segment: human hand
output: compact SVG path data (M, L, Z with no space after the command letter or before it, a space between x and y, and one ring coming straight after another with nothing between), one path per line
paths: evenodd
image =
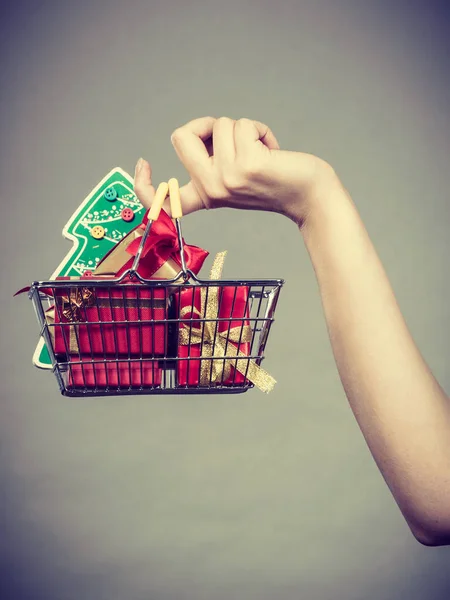
M204 117L192 121L174 131L170 139L178 156L192 179L179 189L184 215L202 209L226 207L270 211L285 215L301 226L309 213L318 187L334 176L334 172L324 160L310 154L281 150L274 135L268 126L260 122L247 119L239 119ZM140 159L136 167L135 180L135 193L144 206L150 207L155 193L151 180L151 168L147 161ZM170 212L167 200L164 208Z

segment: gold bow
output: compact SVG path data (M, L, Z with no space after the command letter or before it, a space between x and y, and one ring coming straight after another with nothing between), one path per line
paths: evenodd
M62 296L62 313L68 321L79 321L82 316L82 307L92 306L95 302L93 291L88 288L81 288L71 288L68 295Z
M201 327L196 327L192 324L182 323L179 330L179 345L201 344L201 357L214 360L201 360L200 375L200 385L206 385L215 382L224 381L229 377L232 366L262 391L268 393L272 390L276 382L273 377L238 349L238 344L252 341L252 329L247 325L233 327L222 332L218 332L219 302L219 287L208 287L208 293L205 287L200 287L201 301L201 310L191 306L185 307L180 311L180 319L188 313L194 313L205 319ZM210 280L220 280L226 253L222 252L216 255L210 274Z

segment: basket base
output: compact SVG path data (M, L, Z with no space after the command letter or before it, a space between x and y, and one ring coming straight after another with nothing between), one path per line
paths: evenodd
M161 370L160 361L142 362L138 361L106 362L84 362L57 364L54 370L62 395L72 397L119 396L142 395L194 395L217 394L236 394L243 393L254 387L252 383L247 380L246 384L238 383L231 385L189 386L180 384L177 380L175 369L171 369L166 366L165 370Z
M103 389L90 389L86 390L74 389L69 389L65 388L60 391L62 395L68 397L93 397L116 396L160 395L209 395L214 394L218 395L233 394L241 394L246 392L254 386L243 387L235 388L230 387L226 388L183 388L162 389L158 388L154 389L120 389L122 390L114 389L109 390Z

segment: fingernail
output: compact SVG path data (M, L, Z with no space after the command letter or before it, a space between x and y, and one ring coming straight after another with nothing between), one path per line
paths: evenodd
M144 163L144 159L140 157L136 164L135 171L135 175L138 175L141 170Z

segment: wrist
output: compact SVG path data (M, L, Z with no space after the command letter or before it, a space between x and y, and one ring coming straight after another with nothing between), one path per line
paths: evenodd
M297 225L302 233L305 235L321 227L331 218L335 211L339 211L342 204L350 200L350 196L332 167L327 163L321 162L306 188L301 191L299 200L295 202L291 218Z
M341 184L334 170L330 164L316 156L302 153L292 153L293 162L290 167L291 172L290 183L291 189L287 201L283 201L282 213L295 223L302 230L310 219L314 219L315 213L320 211L328 196Z
M334 181L330 181L325 185L317 186L313 201L309 205L309 210L307 215L299 226L300 231L315 268L323 260L328 261L332 257L348 253L351 255L365 237L365 228L357 209L348 192L337 177Z

